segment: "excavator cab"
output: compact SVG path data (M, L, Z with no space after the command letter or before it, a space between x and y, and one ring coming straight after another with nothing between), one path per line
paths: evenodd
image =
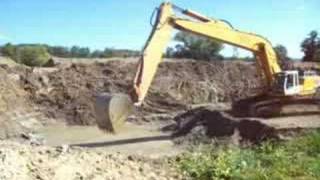
M275 85L273 86L274 88L272 92L273 94L283 96L283 95L288 96L298 95L300 93L301 89L300 83L299 80L299 75L298 71L292 70L294 71L284 71L276 74L275 77L275 82L274 80Z

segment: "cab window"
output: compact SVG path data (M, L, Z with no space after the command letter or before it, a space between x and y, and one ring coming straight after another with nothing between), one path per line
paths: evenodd
M294 76L292 75L288 75L287 78L287 88L290 88L294 86Z

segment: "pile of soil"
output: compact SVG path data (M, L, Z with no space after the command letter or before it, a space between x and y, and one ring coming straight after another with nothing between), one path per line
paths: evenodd
M253 64L240 62L212 62L177 61L173 62L165 62L161 64L143 107L137 114L166 113L185 109L189 104L207 103L228 102L255 94L260 89L261 84ZM101 92L120 93L127 93L131 86L135 71L136 63L131 61L127 62L121 61L113 61L105 63L79 64L62 65L55 70L47 72L35 73L35 68L25 79L23 85L30 95L30 100L39 106L48 117L65 121L71 124L90 125L95 124L92 104L95 96Z
M216 110L209 107L200 107L188 111L179 115L175 117L176 124L172 127L171 127L174 131L174 137L176 137L176 142L180 144L180 143L195 144L206 142L211 139L216 138L223 138L231 141L236 144L249 143L259 143L265 140L276 139L280 139L275 128L266 124L262 120L254 119L236 118L225 112Z
M0 140L18 136L21 134L30 132L32 127L33 128L41 125L39 121L42 116L35 112L35 107L34 103L29 101L29 93L24 90L21 86L20 81L20 75L16 72L20 72L20 68L13 68L6 65L1 65L0 68Z

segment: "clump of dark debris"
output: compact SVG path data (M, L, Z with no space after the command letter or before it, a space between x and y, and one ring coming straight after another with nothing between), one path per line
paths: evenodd
M172 126L164 128L164 130L170 129L174 131L175 142L179 144L185 142L195 144L214 141L223 139L225 140L227 139L237 144L241 143L248 142L256 144L268 139L279 139L278 135L275 129L263 123L262 120L254 119L236 118L225 112L214 110L207 107L198 107L200 108L193 109L179 115L174 118L176 124Z

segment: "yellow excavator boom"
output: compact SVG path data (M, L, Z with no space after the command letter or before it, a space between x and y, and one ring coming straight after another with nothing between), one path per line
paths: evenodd
M141 59L139 60L138 69L134 81L134 92L131 94L133 101L139 104L143 101L145 97L157 70L158 66L162 59L163 52L167 45L171 37L173 29L184 31L220 41L224 43L245 49L252 52L255 56L257 60L259 68L257 69L261 69L266 77L267 83L270 87L273 82L275 74L281 72L280 66L279 66L276 55L270 42L266 39L256 34L239 31L235 29L227 22L220 20L213 19L189 10L184 10L170 3L162 3L158 10L156 21L151 34L145 46ZM177 10L186 16L190 17L189 19L185 18L179 18L174 14L174 10Z

